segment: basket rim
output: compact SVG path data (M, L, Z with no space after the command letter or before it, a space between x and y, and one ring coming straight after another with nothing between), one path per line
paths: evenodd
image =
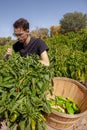
M74 79L65 77L54 77L53 80L60 79L60 80L69 81L73 83L75 83L81 87L84 88L85 91L87 91L87 88L82 84L78 81Z

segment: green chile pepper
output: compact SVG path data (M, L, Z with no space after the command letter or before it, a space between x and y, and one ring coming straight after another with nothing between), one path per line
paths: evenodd
M74 114L74 109L72 108L72 104L71 104L67 102L66 103L66 109L68 114Z
M18 114L15 110L11 115L10 118L10 122L12 122L12 123L16 121L17 120Z

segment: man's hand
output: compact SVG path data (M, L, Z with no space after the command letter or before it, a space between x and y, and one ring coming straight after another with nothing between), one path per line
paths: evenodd
M8 48L6 53L4 57L6 59L8 59L11 54L12 56L12 48Z

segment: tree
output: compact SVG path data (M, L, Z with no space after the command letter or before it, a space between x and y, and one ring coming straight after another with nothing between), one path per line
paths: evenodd
M49 30L46 28L40 28L38 31L39 34L42 39L47 38L49 35Z
M77 32L81 30L82 29L86 28L87 26L87 14L84 14L80 12L75 12L73 13L66 13L62 19L60 20L61 30L60 28L60 33L64 33L63 34L65 33L73 31L71 32Z
M51 26L50 29L50 34L51 38L53 36L58 36L59 34L59 33L61 26Z
M32 37L39 38L39 35L37 31L36 30L32 30L31 33L30 33Z
M31 32L31 36L39 38L44 39L48 37L49 37L49 30L46 28L38 28L37 26L36 30L32 30Z

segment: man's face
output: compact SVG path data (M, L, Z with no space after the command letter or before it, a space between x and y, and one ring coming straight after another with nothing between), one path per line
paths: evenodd
M17 38L19 42L24 43L26 42L24 41L26 41L29 34L29 30L24 31L22 28L14 28L14 34Z

